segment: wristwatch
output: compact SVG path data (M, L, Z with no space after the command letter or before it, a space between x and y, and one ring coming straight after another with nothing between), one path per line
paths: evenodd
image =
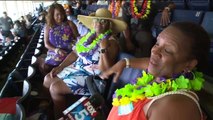
M103 48L99 51L102 53L106 53L107 49L105 48Z

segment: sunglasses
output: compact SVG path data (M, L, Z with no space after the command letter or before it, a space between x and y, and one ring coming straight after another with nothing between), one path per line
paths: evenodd
M93 21L94 23L98 23L106 25L109 21L109 20L104 19L100 19L97 18L93 19Z

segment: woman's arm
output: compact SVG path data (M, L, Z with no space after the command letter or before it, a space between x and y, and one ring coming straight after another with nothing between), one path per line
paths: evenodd
M102 79L108 79L110 75L114 74L113 81L113 82L117 82L117 81L121 74L124 68L127 67L127 61L123 59L119 61L114 65L110 68L103 72L100 76ZM144 70L147 69L149 62L149 58L130 58L132 59L127 59L129 63L128 64L129 67L133 68L140 69Z
M44 44L47 49L50 50L51 50L53 51L57 48L55 47L54 46L50 44L49 39L49 32L50 28L46 25L44 29Z
M79 35L80 37L80 35L76 26L72 21L68 21L68 23L70 26L73 32L74 37L76 40Z
M50 76L53 78L54 77L66 67L70 65L77 60L78 56L75 51L73 51L69 54L68 55L62 63L57 67L53 68L51 72L50 71Z
M113 65L114 65L117 59L117 58L119 51L119 46L115 38L111 36L108 41L107 39L106 41L106 39L101 42L100 45L101 50L100 53L101 51L100 56L100 60L98 64L99 64L99 69L102 71L104 71L111 67Z
M175 5L173 2L171 2L167 5L169 6L165 6L162 12L161 21L161 25L163 26L167 26L170 22L170 14L171 10L174 10L176 6Z
M69 54L68 55L65 59L59 66L63 68L64 68L70 65L77 60L78 56L75 51L73 51Z

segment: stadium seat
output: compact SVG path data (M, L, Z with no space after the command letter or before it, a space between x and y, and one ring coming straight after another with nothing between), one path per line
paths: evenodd
M25 111L22 105L18 103L16 103L16 114L15 119L18 120L25 120L26 116L25 113Z
M209 12L211 11L207 12L206 12L203 19L202 24L201 24L204 29L208 32L212 39L213 37L213 26L212 28L213 22L213 12Z
M29 96L30 96L31 89L31 85L28 81L28 80L25 79L23 82L22 96L18 99L16 106L16 119L19 120L25 120L26 118L25 112L26 112L24 107L27 103L25 102L28 97Z
M202 19L204 15L204 12L203 11L187 10L174 10L172 16L172 22L177 22L188 21L193 22L199 24L202 22Z
M7 97L9 97L22 96L23 80L22 74L21 76L20 74L15 68L8 76L7 80L2 89L1 90L0 94L0 98Z
M209 64L208 68L205 73L211 76L213 76L213 26L212 28L213 22L213 12L206 12L203 20L201 26L202 24L202 26L208 33L211 39L210 51L209 58Z
M187 7L186 8L186 4L185 0L172 0L172 3L173 1L176 6L176 9L186 9Z
M196 10L209 11L210 9L210 0L187 0L187 4L189 9L192 10Z
M27 79L29 79L33 77L35 75L36 71L34 67L30 65L29 64L27 75Z

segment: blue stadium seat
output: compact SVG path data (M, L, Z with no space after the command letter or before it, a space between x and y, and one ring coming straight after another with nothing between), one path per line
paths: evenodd
M176 9L186 9L187 7L186 8L186 4L185 0L172 0L172 3L173 1L176 6Z
M210 3L210 10L213 11L213 0L211 0Z
M201 10L206 11L210 10L210 0L188 0L187 4L189 9L192 10Z
M211 39L211 43L210 48L211 46L210 50L209 59L209 65L206 74L211 75L209 76L213 76L213 26L212 28L213 22L213 12L206 12L203 20L201 26L202 24L202 26L208 33Z
M213 12L206 12L203 19L202 24L201 24L204 29L208 32L212 39L213 37L213 26L212 28L213 22Z
M202 11L188 10L174 10L173 13L172 18L172 22L176 22L187 21L193 22L199 24L200 24L204 15L204 12Z

